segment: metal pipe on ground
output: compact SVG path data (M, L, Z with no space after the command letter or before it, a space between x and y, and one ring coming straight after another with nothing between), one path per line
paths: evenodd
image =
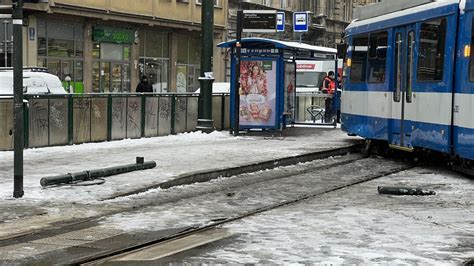
M420 196L427 195L433 195L437 194L434 191L422 189L422 188L399 187L390 187L378 186L378 193L380 194L401 195L416 195Z
M157 165L155 161L149 161L145 162L143 157L136 157L136 164L131 164L92 170L73 173L69 173L61 175L45 177L41 178L40 182L41 186L45 187L54 185L65 184L90 180L96 179L101 177L105 177L136 171L150 169L154 168Z

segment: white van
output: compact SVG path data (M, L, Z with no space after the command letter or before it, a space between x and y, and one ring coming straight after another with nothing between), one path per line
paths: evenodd
M57 76L47 73L45 68L36 68L32 67L30 68L24 68L23 73L23 90L24 94L65 94L67 93L63 87L61 81ZM13 68L0 68L0 95L14 95L13 82Z
M308 93L319 92L324 78L330 70L335 72L335 61L316 61L300 60L296 60L296 70L297 74L296 81L296 93ZM342 71L342 60L338 60L338 68Z

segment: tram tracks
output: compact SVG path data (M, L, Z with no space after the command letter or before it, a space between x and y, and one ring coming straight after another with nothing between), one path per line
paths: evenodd
M97 264L131 260L147 260L151 261L162 258L162 253L156 251L166 249L165 256L173 255L187 249L191 249L199 245L191 241L189 246L184 247L178 243L184 239L196 238L204 235L203 239L201 243L203 245L214 239L218 240L228 236L219 229L224 225L279 208L317 197L363 183L379 178L411 169L414 166L406 164L399 164L371 174L365 174L359 178L345 182L325 185L324 188L308 193L300 194L290 199L265 205L233 216L214 220L205 225L192 228L187 231L178 233L167 237L146 242L137 245L125 247L122 249L104 253L99 255L81 258L72 262L72 264L81 265L93 265ZM274 183L284 179L288 179L293 177L311 174L316 168L304 169L291 173L284 173L273 178L263 178L264 180L247 184L247 186L258 186L262 182L270 182ZM351 157L346 160L338 160L331 164L323 166L318 166L317 169L326 171L336 167L345 167L349 169L364 160L371 160L366 159L362 156ZM180 247L175 250L170 250L170 245ZM225 191L230 191L235 188L230 187Z

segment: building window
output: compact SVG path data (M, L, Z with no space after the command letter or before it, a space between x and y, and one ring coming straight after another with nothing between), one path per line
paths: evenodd
M1 40L0 47L0 67L11 67L12 65L13 43L12 38L13 38L12 34L13 30L12 26L11 21L7 20L2 20L1 24L0 25L0 37L2 41Z
M38 66L48 68L48 72L59 77L62 82L65 89L68 89L65 79L68 75L71 79L70 85L73 93L84 93L83 74L83 25L78 23L68 22L57 20L50 20L42 18L38 18L37 24L38 40L38 46L37 50L38 58Z
M214 5L215 7L219 7L220 5L220 0L212 0L214 1ZM202 0L196 0L196 4L202 5Z
M166 32L160 32L149 30L145 30L140 35L140 55L139 74L141 78L145 74L152 85L154 92L169 92L169 61L169 34Z
M350 69L350 81L354 83L361 83L366 81L367 58L368 50L368 37L365 35L361 36L357 36L353 38L353 44L351 48L352 50L352 65Z
M441 81L443 78L444 61L446 36L446 19L438 19L422 23L420 29L420 41L418 55L418 62L417 77L418 81L425 82Z
M385 80L385 75L386 61L388 42L388 36L387 32L383 32L370 35L369 44L369 61L368 59L369 67L369 78L368 82L373 83L383 83Z

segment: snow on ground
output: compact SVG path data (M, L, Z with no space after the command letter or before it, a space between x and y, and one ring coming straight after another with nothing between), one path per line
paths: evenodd
M130 139L119 141L30 149L24 150L24 188L25 194L22 199L12 200L7 203L19 202L29 204L38 204L42 202L54 202L58 203L77 202L83 203L94 202L112 195L163 182L180 174L252 163L281 157L292 156L329 147L339 147L347 144L348 137L341 130L332 130L322 129L311 136L279 138L266 138L255 136L232 137L228 132L214 132L206 134L200 132L188 133L156 138ZM157 168L108 177L103 185L95 186L68 186L42 188L39 181L42 177L58 175L134 163L137 156L144 156L146 161L153 160L157 162ZM0 199L12 199L13 189L13 151L2 151L0 155Z

